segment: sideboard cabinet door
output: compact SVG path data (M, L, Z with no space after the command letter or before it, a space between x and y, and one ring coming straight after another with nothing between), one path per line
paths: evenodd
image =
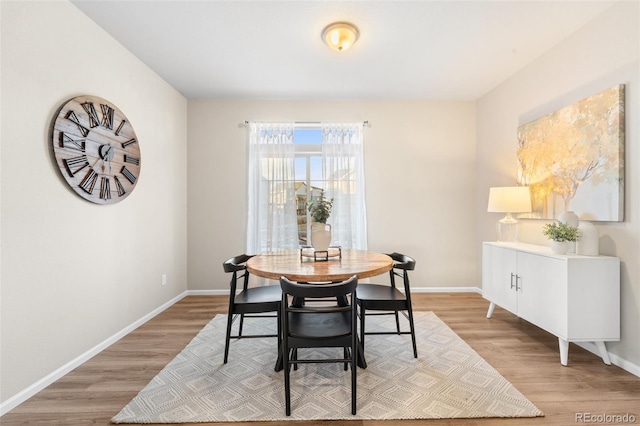
M517 294L515 290L516 280L515 274L517 267L516 251L490 245L483 245L483 296L497 305L515 314L518 314L517 298Z
M566 264L563 260L522 252L517 252L518 264L517 274L519 279L517 295L518 303L518 315L548 332L567 338L567 324L566 320L567 310L567 295Z

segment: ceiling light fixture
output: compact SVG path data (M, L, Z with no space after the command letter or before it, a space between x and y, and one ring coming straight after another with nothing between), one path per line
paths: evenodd
M354 25L347 22L335 22L324 28L322 32L322 38L329 47L337 51L342 51L346 50L358 40L359 36L359 29Z

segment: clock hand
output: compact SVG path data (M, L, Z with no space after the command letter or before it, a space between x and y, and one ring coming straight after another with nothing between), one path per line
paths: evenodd
M107 163L107 173L110 174L111 174L111 161L110 161L112 157L112 146L109 146L105 154L105 160Z
M113 146L110 145L109 148L107 155L108 160L109 158L108 169L108 173L111 174L111 159L113 159L114 153Z
M103 173L111 174L111 161L114 155L113 145L108 144L102 144L98 149L99 159L103 162L102 169Z

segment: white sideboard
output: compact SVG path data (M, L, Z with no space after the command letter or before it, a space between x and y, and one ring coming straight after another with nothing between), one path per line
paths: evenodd
M482 275L483 297L490 302L487 318L491 318L496 305L505 309L558 337L561 365L567 365L569 342L594 342L598 348L604 363L610 364L605 341L620 341L620 258L605 256L558 255L552 253L549 247L520 243L483 242Z

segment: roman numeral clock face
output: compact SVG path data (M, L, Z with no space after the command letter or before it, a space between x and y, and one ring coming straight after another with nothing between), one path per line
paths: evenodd
M109 204L116 203L124 199L133 191L139 178L141 165L140 147L133 128L123 113L111 103L101 98L93 96L79 96L65 103L55 119L52 139L53 149L57 164L64 178L74 191L86 200L99 204Z

